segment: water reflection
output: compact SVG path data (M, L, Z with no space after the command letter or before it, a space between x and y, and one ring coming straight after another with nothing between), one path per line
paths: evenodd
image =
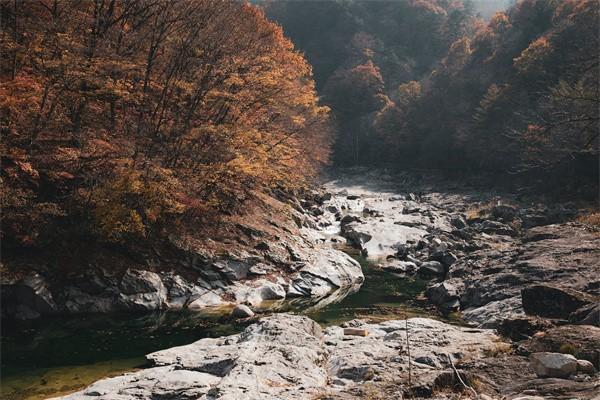
M190 343L205 337L218 337L239 332L252 321L235 321L221 315L223 310L216 309L203 312L160 312L137 315L130 314L92 315L50 318L24 322L6 322L2 324L1 353L2 387L0 391L0 399L39 399L79 389L98 379L143 366L145 362L144 355L157 350ZM375 270L364 259L360 259L366 278L362 286L343 288L322 299L301 298L265 303L256 309L259 313L278 312L290 312L306 315L325 325L336 324L355 318L386 319L417 315L432 315L416 298L425 287L423 281L400 279L384 272Z

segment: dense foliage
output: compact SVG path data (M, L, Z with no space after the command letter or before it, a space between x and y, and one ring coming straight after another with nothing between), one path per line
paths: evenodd
M550 177L598 187L600 77L599 9L597 0L528 0L496 2L497 6L513 4L507 11L496 13L487 23L476 16L481 2L438 0L403 0L374 2L352 1L315 2L306 7L292 1L267 3L267 14L282 24L286 33L305 51L309 61L314 62L316 79L339 122L339 138L335 156L339 163L393 163L406 167L437 168L446 170L481 171L497 174L517 173L538 179ZM311 21L302 26L300 20Z
M399 85L425 77L445 54L453 42L472 30L473 8L461 0L394 0L372 1L350 0L318 1L271 0L263 4L269 17L282 25L286 34L305 53L308 60L314 67L315 79L325 102L331 107L337 117L338 133L335 151L335 161L340 164L367 162L379 157L372 127L376 113L386 107L393 101L392 97Z
M144 237L181 223L202 219L218 220L218 214L236 212L236 207L255 192L275 188L294 189L304 184L329 157L328 108L318 106L311 68L277 26L267 20L258 8L243 2L204 0L96 0L92 1L42 0L38 1L3 1L0 5L0 127L2 135L2 246L42 246L70 233L116 242Z
M452 45L448 54L426 79L401 86L400 101L388 107L378 115L379 133L388 146L395 146L394 153L403 159L443 168L471 168L488 171L527 172L534 175L597 180L600 90L599 85L600 72L598 27L600 22L598 3L592 0L551 1L547 0L524 0L505 13L497 13L488 25L478 30L473 37L460 39Z

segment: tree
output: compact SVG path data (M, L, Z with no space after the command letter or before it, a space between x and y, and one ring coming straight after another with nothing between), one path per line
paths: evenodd
M40 204L52 205L58 212L47 213L49 219L69 230L102 240L126 243L132 238L154 237L169 227L185 226L198 218L216 221L225 213L239 212L241 203L259 192L267 192L276 187L292 191L304 186L328 159L330 142L328 107L319 106L310 66L277 26L267 20L260 9L244 2L202 0L148 1L97 0L84 2L73 0L45 0L37 2L2 2L0 53L17 55L1 61L0 107L2 127L3 185L19 196L19 201L6 201L2 237L24 237L28 226L35 225L37 216L25 211ZM40 233L32 243L40 244L53 239ZM24 240L9 241L16 246Z

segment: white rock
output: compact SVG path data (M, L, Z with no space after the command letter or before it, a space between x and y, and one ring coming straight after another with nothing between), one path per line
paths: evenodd
M128 400L158 398L168 397L181 391L185 390L185 398L199 398L208 393L212 386L219 382L219 378L208 373L186 370L178 370L171 365L162 367L152 368L117 377L100 380L82 391L61 398L67 400L88 400L92 399L105 400Z
M574 356L567 354L544 352L534 353L530 355L530 363L536 374L540 377L545 377L566 378L573 374L577 371L578 364L577 360Z
M189 303L187 307L192 310L200 310L205 308L223 305L224 301L218 294L212 291L207 291Z
M206 338L185 346L175 347L150 354L146 357L154 367L118 377L102 380L81 391L64 398L71 400L113 400L217 398L221 400L282 400L300 400L316 398L324 393L333 393L359 387L366 381L376 378L385 382L397 382L398 371L404 371L409 362L405 349L407 323L409 328L412 360L430 358L431 364L442 366L447 363L447 354L451 354L457 361L463 353L476 357L495 347L498 337L488 330L467 329L424 318L416 318L372 324L358 320L351 323L354 329L368 330L368 336L346 336L342 327L329 327L324 335L317 323L305 317L286 314L275 314L249 326L240 334L219 338ZM435 366L412 362L413 379L431 385L438 374Z
M468 309L463 311L463 316L466 321L473 323L480 328L497 328L505 317L512 316L521 316L525 315L524 311L522 307L522 302L520 296L518 296L509 298L488 303L484 306Z
M162 308L165 305L167 297L167 290L158 274L145 270L128 269L122 278L119 287L121 291L118 297L119 306L128 310L154 310Z
M339 289L360 285L364 280L364 276L360 264L348 255L340 251L332 249L321 249L311 255L311 259L307 260L305 264L292 279L287 291L288 295L295 296L306 296L321 297Z
M253 306L259 306L262 302L270 300L278 300L286 298L286 292L282 285L263 279L241 283L232 286L232 290L238 303L247 303Z

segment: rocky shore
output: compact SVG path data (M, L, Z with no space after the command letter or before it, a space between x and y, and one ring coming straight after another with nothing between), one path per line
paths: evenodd
M36 267L14 269L31 270L23 276L10 277L2 273L2 317L22 319L33 319L44 315L144 311L184 309L214 314L227 314L237 305L246 305L255 308L267 307L275 310L282 302L297 298L304 298L311 302L320 302L326 297L331 301L357 289L364 279L360 265L344 252L335 249L326 241L324 233L316 223L316 219L326 200L321 192L312 192L300 203L297 199L284 196L279 200L269 199L279 216L260 215L254 223L237 224L236 228L242 235L233 240L224 240L217 244L221 250L213 250L215 240L197 244L189 237L169 237L164 255L158 249L152 254L136 255L141 262L119 253L103 265L88 259L79 271L64 277L45 260L36 260ZM261 226L261 219L271 217L268 227ZM89 255L89 259L104 251L100 249ZM5 264L11 264L12 260L4 260Z
M263 243L264 259L229 258L202 264L213 278L191 285L166 273L129 270L111 285L116 300L100 312L127 304L132 308L187 307L228 304L239 319L250 316L268 300L271 311L277 308L277 302L294 297L320 298L324 305L360 285L363 278L360 265L336 248L351 244L375 267L389 273L389 279L421 278L429 283L421 299L437 306L441 314L460 313L465 325L457 326L426 318L384 321L353 320L324 330L308 318L283 313L265 317L238 335L204 340L147 355L152 367L115 378L105 379L65 399L201 398L206 399L324 399L393 398L594 399L600 391L600 233L597 228L575 221L579 211L572 203L548 205L530 198L490 193L433 179L418 179L411 175L387 175L382 170L342 175L309 198L289 200L300 234L297 242ZM104 304L79 294L70 298L78 306L70 310L67 301L55 303L73 312L85 309L81 304ZM273 260L278 246L285 249L287 256L278 260L286 267L277 270L265 260ZM37 296L45 292L30 286Z
M146 356L152 367L118 377L101 380L82 391L61 398L67 400L106 399L220 399L224 400L265 399L346 399L433 398L438 399L483 398L537 399L542 398L592 398L599 388L599 381L591 378L587 363L572 356L556 355L549 359L548 353L536 353L530 365L526 359L506 354L508 346L492 330L459 327L424 318L415 318L371 324L358 320L350 321L343 326L324 329L308 318L286 314L276 314L262 319L239 334L215 339L203 339L189 345L159 351ZM545 368L544 377L535 375Z
M600 232L598 228L574 221L578 211L573 204L544 205L531 199L485 193L464 187L460 188L441 181L416 180L411 176L393 176L378 171L359 176L345 175L327 185L333 196L326 204L327 212L318 223L323 226L331 225L344 237L330 240L346 241L358 249L369 259L398 278L418 276L431 282L425 296L443 311L461 311L466 321L483 328L499 328L513 320L528 319L532 325L542 317L548 325L566 323L598 325L600 290Z

